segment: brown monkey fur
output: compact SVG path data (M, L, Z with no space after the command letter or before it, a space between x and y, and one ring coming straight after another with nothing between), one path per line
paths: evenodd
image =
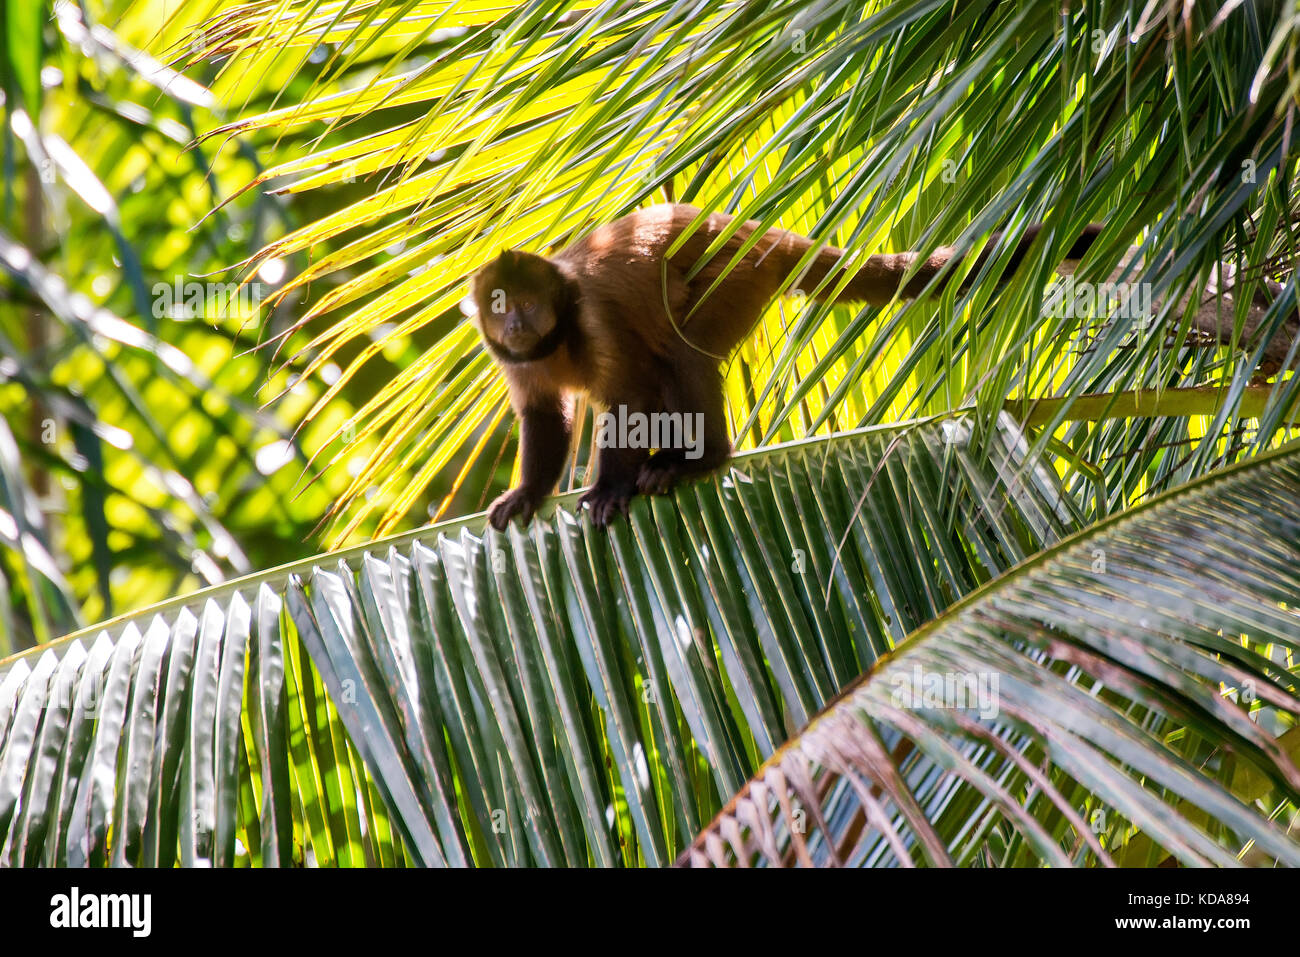
M722 213L711 213L670 258L667 250L700 214L692 205L666 204L642 209L600 227L551 258L507 249L472 279L477 326L506 377L511 403L521 422L521 482L490 505L489 522L500 530L517 514L526 523L561 475L571 442L571 398L584 393L599 407L630 412L703 413L703 452L693 460L678 449L600 448L596 481L582 498L598 527L624 512L633 493L666 493L679 479L719 468L730 455L719 364L749 333L771 300L788 287L794 269L814 242L778 228L767 232L714 289L714 281L759 226L754 220L743 223L692 277L688 275L734 218ZM903 284L917 257L911 252L870 256L835 298L839 301L879 305L920 295L956 253L942 246ZM840 265L842 251L824 246L801 277L800 286L812 291ZM1011 258L1007 274L1018 265L1041 227L1029 226ZM1066 258L1079 259L1101 230L1095 223L1073 245ZM997 235L976 258L975 275L995 246ZM827 282L826 295L842 276Z

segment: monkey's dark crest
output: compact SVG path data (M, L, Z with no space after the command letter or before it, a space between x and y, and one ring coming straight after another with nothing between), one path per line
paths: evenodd
M670 257L667 251L701 213L691 205L667 204L643 209L603 226L551 258L507 249L475 275L472 286L476 325L504 373L513 407L521 422L521 482L490 505L489 521L500 530L517 514L526 523L560 478L571 442L572 397L585 394L599 407L629 415L701 415L703 427L702 449L600 447L595 484L581 497L598 527L624 512L632 494L663 494L684 478L718 469L730 456L719 363L745 339L770 301L787 288L794 271L814 242L785 230L766 231L721 281L718 276L759 228L756 221L742 222L696 273L691 271L734 221L724 213L709 214ZM955 250L941 246L904 281L919 258L911 252L870 256L843 282L842 250L823 246L802 274L803 287L815 290L829 279L815 297L828 299L837 285L836 301L882 305L942 289L945 280L930 284L956 256ZM1027 253L1041 226L1028 227L1000 279L1006 279ZM1080 259L1102 229L1095 223L1069 248L1068 260ZM999 238L995 236L975 260L970 276L982 271Z

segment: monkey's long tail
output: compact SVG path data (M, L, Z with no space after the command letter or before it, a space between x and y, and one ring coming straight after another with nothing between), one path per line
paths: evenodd
M838 302L864 302L871 305L884 306L896 298L909 299L920 297L929 287L931 295L937 295L960 268L960 263L955 263L942 280L931 287L931 281L957 256L953 247L938 247L904 284L904 278L919 258L915 252L873 255L834 298ZM843 252L835 247L824 247L800 281L800 288L812 291L830 274L840 268ZM1026 228L998 282L1006 282L1027 255L1043 225L1035 224ZM1079 261L1104 228L1101 223L1092 223L1076 239L1065 256L1066 261ZM1001 234L994 234L976 258L974 267L961 287L962 291L980 272L996 247ZM781 243L788 255L797 254L788 267L792 269L807 248L800 252L797 244ZM834 276L816 297L820 300L829 297L836 283Z

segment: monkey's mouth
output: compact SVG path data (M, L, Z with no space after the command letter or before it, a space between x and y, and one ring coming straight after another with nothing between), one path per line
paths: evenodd
M528 329L520 332L504 336L503 345L511 352L517 354L526 354L534 348L539 340L537 334Z

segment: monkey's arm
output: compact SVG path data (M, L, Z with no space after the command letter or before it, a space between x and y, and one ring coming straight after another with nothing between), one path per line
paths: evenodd
M538 505L554 488L563 470L570 446L571 422L563 397L556 393L521 395L515 402L520 425L520 447L521 479L519 485L498 497L489 507L488 516L493 527L503 531L511 518L518 515L524 523L530 521Z

